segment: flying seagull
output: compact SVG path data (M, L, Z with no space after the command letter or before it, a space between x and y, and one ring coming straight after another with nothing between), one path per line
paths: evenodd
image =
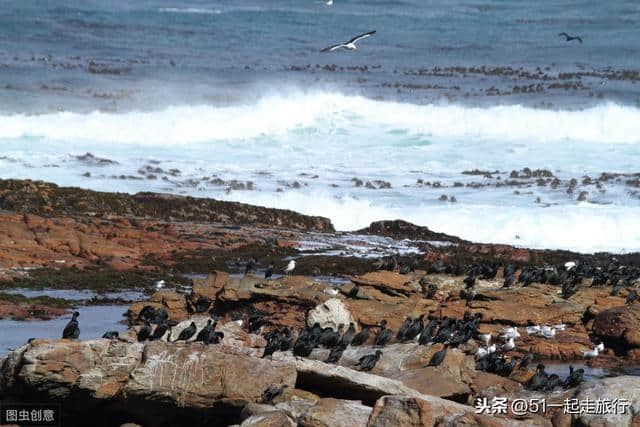
M352 50L356 50L356 43L360 40L368 37L376 33L376 30L361 34L356 36L346 43L333 45L323 49L319 52L328 52L343 48L344 49Z
M581 37L579 36L571 36L566 33L567 32L561 32L563 33L559 33L558 36L562 36L565 37L565 41L568 42L575 40L577 40L581 43L583 43L583 41Z

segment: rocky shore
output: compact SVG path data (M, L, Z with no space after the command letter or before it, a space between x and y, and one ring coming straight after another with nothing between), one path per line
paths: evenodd
M146 426L203 425L282 426L513 425L640 425L640 377L622 375L544 391L530 389L536 364L554 361L584 364L584 354L602 342L604 350L586 362L590 366L623 369L640 364L640 303L631 297L638 288L639 254L611 255L535 250L467 241L401 221L381 221L355 233L336 233L328 219L228 202L151 194L124 195L65 188L42 182L0 180L0 288L41 288L111 290L133 288L145 291L149 299L131 304L125 317L129 330L112 339L72 340L32 339L0 361L0 394L2 402L61 402L65 425L86 425L87 416L100 427L133 423ZM353 322L356 333L369 326L372 335L362 346L346 346L337 363L325 362L332 349L317 345L306 358L279 350L264 358L269 332L288 329L296 336L316 323L335 329ZM477 413L477 399L546 399L550 403L606 396L630 402L626 414L565 413L560 407L517 413ZM429 320L477 318L476 335L457 345L395 338L406 319L422 315ZM0 293L0 318L24 319L64 315L69 308L64 301L26 298ZM513 369L504 376L478 366L482 334L490 334ZM138 340L138 333L144 325L144 311L166 311L169 332L156 341ZM176 342L177 335L193 322L199 332L214 317L223 336L219 343L206 345L191 338ZM514 349L501 349L500 330L518 328ZM394 334L383 348L372 343L382 321ZM382 350L375 366L368 372L358 369L360 359ZM519 277L529 269L546 273L505 286L510 276ZM612 271L617 283L599 283L598 271ZM445 344L450 347L440 365L428 366ZM543 325L554 326L551 337L526 329ZM297 261L291 275L279 274L291 258ZM577 265L567 288L567 262ZM528 367L518 363L530 353L533 358ZM274 275L267 279L264 273L272 264ZM266 390L280 391L271 399ZM564 278L560 286L552 275ZM357 286L354 298L348 295Z

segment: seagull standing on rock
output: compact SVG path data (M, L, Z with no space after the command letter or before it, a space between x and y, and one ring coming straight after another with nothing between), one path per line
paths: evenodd
M491 338L491 334L480 334L478 336L483 343L484 341L485 346L488 346L490 342Z
M510 337L507 343L503 344L502 346L502 350L505 351L510 351L514 349L515 348L514 337Z
M295 269L296 264L295 260L290 260L287 266L284 270L284 273L288 275Z
M358 35L354 37L350 40L348 42L334 45L328 47L321 50L320 52L329 52L340 49L357 50L356 43L357 42L372 35L376 33L376 30Z

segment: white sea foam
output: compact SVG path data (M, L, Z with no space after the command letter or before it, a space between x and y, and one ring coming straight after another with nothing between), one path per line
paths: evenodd
M503 171L506 178L511 169L546 167L562 179L598 176L600 172L636 172L640 156L640 111L634 107L610 104L579 111L548 111L515 106L480 108L393 103L331 93L290 92L286 95L268 95L253 104L220 107L208 106L175 106L161 111L81 114L68 112L40 115L0 115L0 177L50 180L63 185L79 185L106 191L174 191L197 196L223 198L329 217L339 230L355 230L381 219L401 219L474 241L507 243L540 248L563 248L587 252L640 250L640 203L623 180L607 182L602 190L578 184L575 194L567 194L562 186L556 192L543 185L528 188L498 187L483 178L459 174L464 170L477 168ZM134 175L152 159L158 160L163 170L180 169L180 176L151 180L113 179L121 175ZM214 175L224 180L253 180L256 190L225 192L225 186L199 180ZM354 186L352 178L390 181L393 188L373 190ZM74 156L87 152L119 162L104 166L78 161ZM443 187L416 186L416 180L443 181ZM480 182L480 188L473 190L463 185L453 186L453 181ZM441 194L456 195L457 204L437 201ZM580 191L587 190L589 203L576 203L575 199ZM300 189L290 185L297 180L303 182ZM88 178L80 176L90 170Z
M609 206L586 204L568 207L560 206L547 208L492 205L418 205L398 207L385 206L378 200L360 200L349 197L337 198L327 194L286 193L233 193L223 198L272 207L284 207L307 214L329 217L338 230L356 230L367 226L374 221L386 219L401 219L428 227L432 230L458 236L472 241L511 244L518 246L543 249L560 248L587 253L603 251L620 252L640 251L640 218L637 207Z
M145 112L76 114L68 112L39 115L18 115L0 116L0 138L40 137L48 139L155 145L166 145L253 138L267 135L276 136L303 128L323 130L328 128L338 129L348 125L363 127L372 125L379 129L433 138L464 138L486 140L544 142L582 141L604 143L640 143L640 110L634 107L609 104L578 111L556 111L535 109L519 106L499 106L487 108L406 104L371 100L366 98L329 93L293 93L285 96L266 96L254 104L222 107L202 106L174 106L161 111Z

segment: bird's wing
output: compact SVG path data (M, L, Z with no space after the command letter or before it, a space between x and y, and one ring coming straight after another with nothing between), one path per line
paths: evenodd
M320 52L328 52L333 51L340 48L344 48L347 46L344 44L336 44L320 50Z
M71 321L65 326L65 327L63 331L63 335L67 335L69 334L74 330L77 325L75 322Z
M351 39L348 43L355 43L360 40L368 37L376 33L375 29L374 31L372 31L358 35Z
M559 33L558 36L563 36L568 37L568 34L565 32L561 32L563 33Z

